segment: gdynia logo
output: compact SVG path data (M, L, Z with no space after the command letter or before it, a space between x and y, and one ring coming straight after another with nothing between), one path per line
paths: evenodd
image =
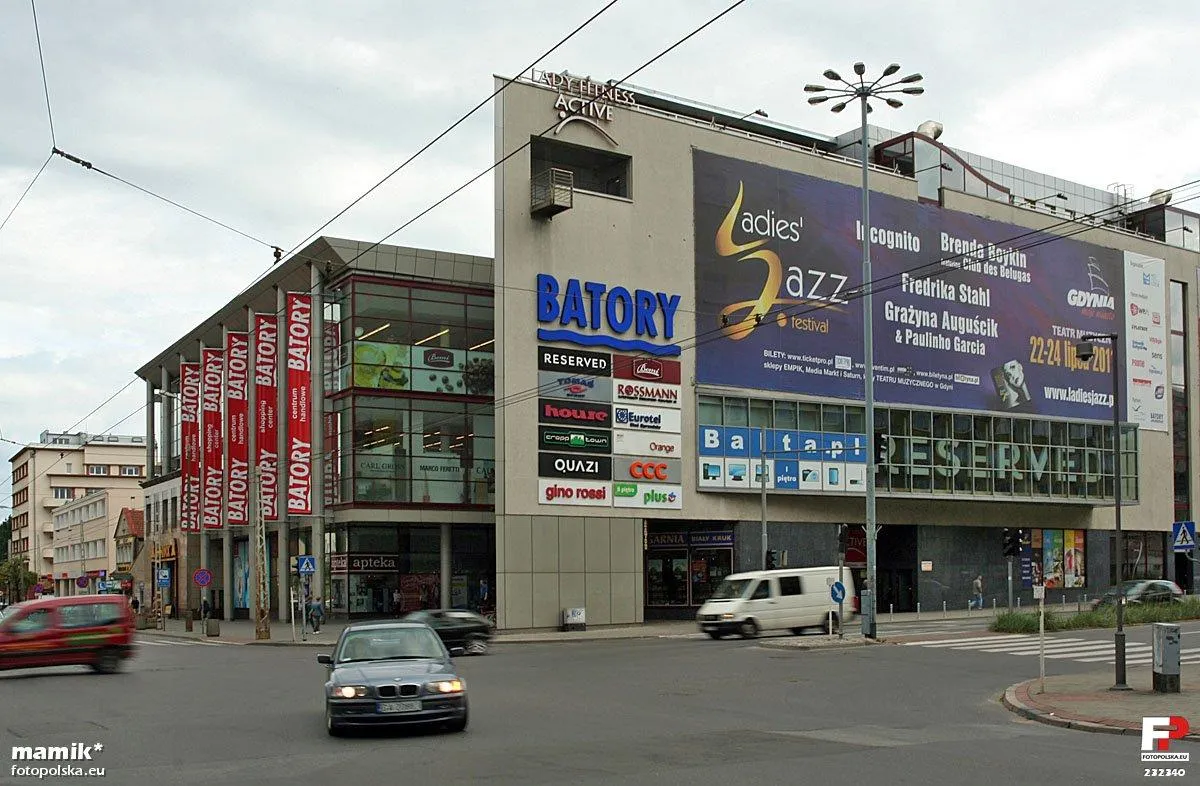
M1109 294L1094 292L1086 292L1082 290L1073 289L1068 292L1067 299L1068 304L1075 307L1084 308L1092 308L1115 309L1115 300L1113 296Z
M771 313L776 306L792 306L813 303L841 312L840 304L848 302L841 295L849 277L828 271L789 266L785 272L783 262L776 252L762 247L769 242L764 238L739 244L733 237L735 227L746 233L797 243L803 228L803 217L792 220L779 217L770 209L763 214L742 211L745 184L740 181L738 193L716 233L714 250L722 257L736 257L738 262L756 260L767 264L767 274L762 291L756 299L733 303L725 307L719 315L723 334L733 340L741 340L749 336L760 323L772 320L781 328L790 326L798 330L828 332L827 320L810 317L789 317L784 309Z

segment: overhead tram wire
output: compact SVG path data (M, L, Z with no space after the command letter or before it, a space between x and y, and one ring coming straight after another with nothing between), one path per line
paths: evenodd
M9 221L48 165L53 156L51 152L47 157L21 195L5 217L3 221L0 221L0 230L2 230Z
M327 227L354 207L394 176L458 127L499 95L525 73L530 71L616 4L620 0L610 0L606 4L535 59L519 73L506 80L502 85L410 156L374 185L311 233L306 238L283 255L289 257L316 237Z
M45 99L47 111L52 144L52 147L56 147L57 145L54 125L45 66L43 50L40 34L40 27L38 21L36 9L36 0L30 0L33 18L43 85Z

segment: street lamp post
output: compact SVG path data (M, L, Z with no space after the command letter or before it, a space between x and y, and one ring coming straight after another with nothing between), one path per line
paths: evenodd
M865 528L867 545L867 573L862 596L862 634L869 638L876 638L876 554L877 536L876 513L876 448L874 444L873 313L871 259L870 255L871 229L869 212L868 113L873 111L869 102L870 98L883 98L889 107L898 108L904 104L892 95L899 94L920 95L925 89L914 84L922 80L922 75L915 73L890 82L886 81L901 69L900 65L893 63L886 68L880 77L869 83L864 79L865 65L860 62L852 66L858 83L847 81L831 69L824 72L824 77L845 86L805 85L805 92L823 94L810 97L807 102L813 106L835 98L843 99L830 109L836 113L843 111L854 99L859 99L861 111L862 227L860 240L862 248L862 287L864 323L864 390L867 455Z
M1121 375L1118 334L1093 334L1081 336L1075 350L1076 356L1083 361L1090 361L1095 354L1094 341L1105 339L1110 340L1113 395L1113 445L1117 583L1118 591L1116 599L1116 630L1114 634L1115 660L1115 683L1111 690L1131 690L1126 681L1126 638L1123 626L1124 620L1124 598L1120 592L1123 576L1123 563L1124 547L1122 529L1122 486L1120 401Z

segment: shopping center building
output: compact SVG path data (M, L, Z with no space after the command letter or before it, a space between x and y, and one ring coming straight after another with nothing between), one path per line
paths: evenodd
M295 555L316 556L311 588L335 615L372 616L442 605L477 609L508 629L557 627L566 609L583 609L589 626L691 616L726 574L760 567L768 549L782 566L836 564L839 525L851 525L847 562L863 581L865 478L873 466L878 490L880 609L965 608L975 576L982 576L988 601L1006 602L1002 528L1028 532L1016 564L1016 591L1028 604L1034 582L1044 582L1053 600L1093 597L1114 582L1113 357L1121 372L1124 575L1193 580L1188 557L1172 555L1172 523L1192 519L1197 391L1187 380L1194 363L1200 216L1187 210L1187 194L1140 199L1067 182L951 148L932 125L908 134L870 128L876 419L869 429L864 413L858 129L834 138L647 90L619 89L569 75L535 73L506 87L496 101L495 259L329 238L309 243L145 365L150 443L146 528L173 606L194 609L202 594L191 577L201 565L213 573L204 591L225 616L246 616L256 569L248 536L257 498L265 518L273 610L282 617L304 581L288 569ZM1117 345L1101 342L1085 361L1075 343L1087 333L1117 334ZM866 452L868 430L886 447L878 462Z

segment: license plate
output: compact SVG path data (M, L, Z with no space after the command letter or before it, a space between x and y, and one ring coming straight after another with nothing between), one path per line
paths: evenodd
M422 705L420 701L402 701L400 702L380 702L377 709L379 713L397 713L416 712L422 710Z

